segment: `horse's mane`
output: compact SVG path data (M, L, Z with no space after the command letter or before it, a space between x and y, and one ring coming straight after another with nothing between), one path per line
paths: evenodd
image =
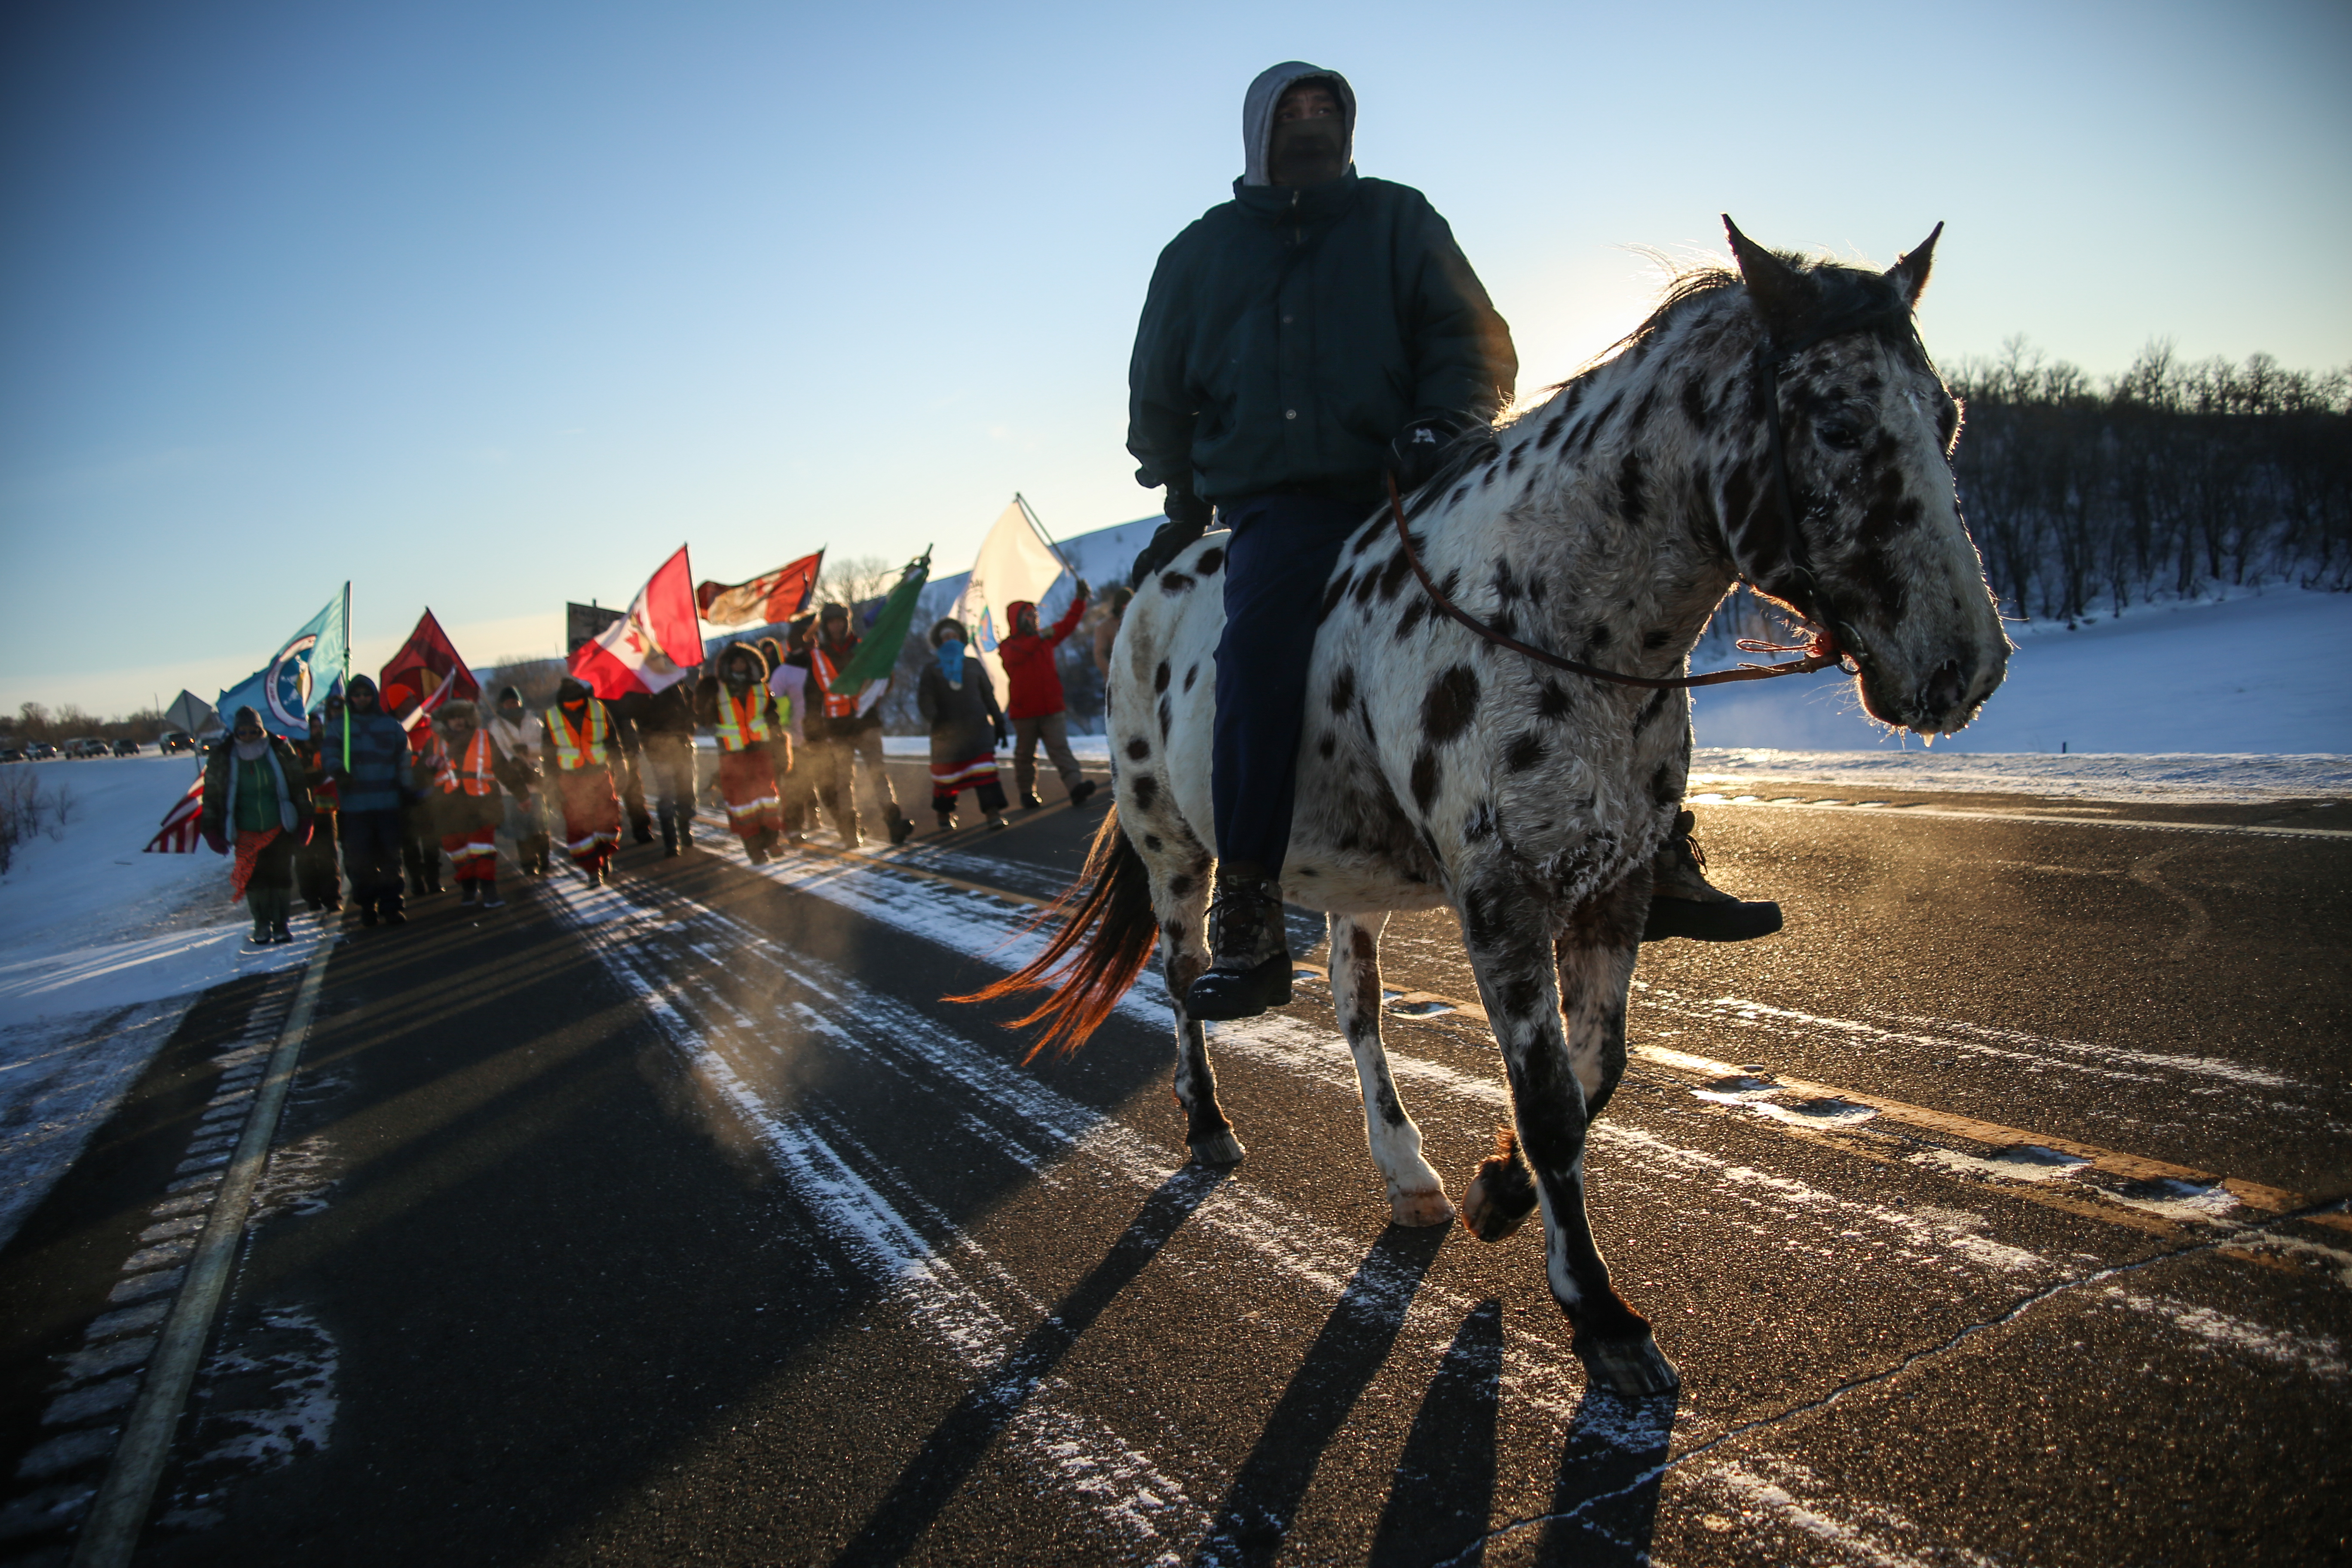
M1595 374L1659 334L1686 306L1745 284L1737 269L1711 263L1674 274L1649 314L1630 332L1601 352L1568 378L1542 388L1536 400L1518 405L1490 428L1474 427L1454 439L1430 479L1415 492L1407 516L1417 517L1449 486L1497 454L1500 437L1575 384ZM1807 320L1856 317L1896 308L1908 315L1896 285L1880 272L1794 251L1772 253L1810 282L1815 298Z
M1776 251L1773 256L1803 277L1813 289L1814 301L1809 319L1853 317L1891 308L1906 309L1898 288L1883 272L1793 251ZM1743 283L1738 272L1729 268L1710 264L1684 270L1670 279L1651 313L1630 332L1601 352L1569 378L1542 389L1547 397L1590 375L1656 335L1685 305Z

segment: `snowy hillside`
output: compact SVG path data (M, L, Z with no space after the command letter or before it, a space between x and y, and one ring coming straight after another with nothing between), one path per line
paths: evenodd
M2352 753L2352 595L2275 589L2223 602L2143 606L2071 632L2055 626L2011 626L2016 647L2005 682L1966 731L1937 741L1935 752L2147 752ZM1917 738L1889 735L1864 716L1851 680L1824 674L1695 692L1696 741L1701 747L1846 752L1920 747Z

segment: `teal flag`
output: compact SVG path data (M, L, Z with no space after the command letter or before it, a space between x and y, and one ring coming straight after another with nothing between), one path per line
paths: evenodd
M927 579L930 560L929 552L910 563L860 642L858 649L836 674L830 689L835 695L860 695L860 712L870 708L893 673L917 608L917 602Z
M349 652L349 584L310 621L295 633L260 670L219 695L215 707L223 724L232 724L237 708L250 705L261 715L266 730L290 739L308 738L308 720L347 679Z

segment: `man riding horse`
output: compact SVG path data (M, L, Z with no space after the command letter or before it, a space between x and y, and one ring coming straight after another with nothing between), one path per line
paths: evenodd
M1163 250L1150 285L1131 362L1130 447L1141 485L1165 488L1168 521L1135 564L1137 586L1207 531L1213 511L1232 531L1224 584L1225 624L1215 663L1213 787L1217 858L1210 966L1184 993L1184 1010L1196 1020L1252 1017L1288 994L1291 966L1281 920L1280 876L1290 834L1307 673L1326 592L1344 542L1385 499L1384 469L1408 493L1431 478L1456 442L1484 430L1511 396L1517 364L1508 332L1442 218L1418 190L1355 174L1351 155L1356 99L1342 75L1294 60L1262 72L1244 95L1245 170L1231 201L1211 209ZM1741 901L1706 883L1685 811L1659 856L1645 939L1748 940L1780 928L1777 904Z

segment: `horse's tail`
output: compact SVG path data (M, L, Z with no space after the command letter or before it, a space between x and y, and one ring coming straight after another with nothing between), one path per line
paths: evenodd
M942 998L952 1003L992 1002L1045 990L1051 994L1026 1015L1004 1026L1018 1029L1043 1023L1046 1026L1025 1060L1049 1048L1065 1055L1075 1052L1108 1016L1148 963L1159 934L1147 866L1121 829L1116 805L1106 814L1077 879L1038 917L1037 925L1062 922L1043 952L1027 965L973 994Z

